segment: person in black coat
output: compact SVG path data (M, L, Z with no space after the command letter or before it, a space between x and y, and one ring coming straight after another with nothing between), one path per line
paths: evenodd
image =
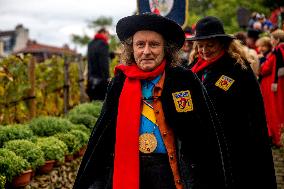
M88 45L88 55L87 53L88 67L87 89L86 91L91 101L94 100L104 100L108 83L109 75L109 53L108 38L109 34L107 30L105 28L101 28L96 34L93 39Z
M263 100L258 83L249 65L249 57L240 42L236 40L232 36L225 34L222 22L218 18L209 16L198 21L196 25L196 36L188 40L194 41L195 49L191 57L197 57L190 65L190 69L200 78L213 102L213 103L224 129L224 134L230 149L233 181L232 185L228 188L247 189L258 188L273 189L277 189L272 153L269 144L268 133L266 123Z
M116 30L119 38L122 42L124 47L122 58L123 64L116 67L115 76L110 83L100 116L92 132L85 155L82 160L73 189L99 189L103 188L126 189L210 189L214 188L225 189L231 180L229 156L222 129L219 124L215 111L207 94L199 79L190 71L178 66L178 52L184 42L184 34L180 26L170 19L150 13L140 14L123 18L117 23Z

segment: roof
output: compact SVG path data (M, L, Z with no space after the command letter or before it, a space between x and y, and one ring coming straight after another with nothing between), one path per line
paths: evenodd
M15 35L15 31L0 31L0 37L7 36L11 36Z
M61 54L77 55L78 53L74 50L70 49L67 45L61 48L59 47L51 46L43 44L38 43L34 41L29 41L24 49L22 49L14 53L43 53L58 54L63 55Z

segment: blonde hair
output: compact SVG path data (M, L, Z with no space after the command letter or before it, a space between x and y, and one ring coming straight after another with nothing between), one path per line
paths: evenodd
M275 39L281 41L279 42L284 42L284 31L280 29L278 29L274 31L271 33L271 36Z
M272 40L268 37L267 36L259 38L256 42L256 46L260 46L259 45L268 47L270 51L273 47L271 41Z
M240 64L243 69L246 69L247 67L247 63L253 64L257 62L250 56L244 45L242 45L240 41L235 39L231 40L226 39L219 37L221 38L217 38L222 45L223 43L223 48L232 58L236 60L236 64ZM198 53L196 42L194 42L193 50L192 51L190 55L190 60L191 62L197 57Z

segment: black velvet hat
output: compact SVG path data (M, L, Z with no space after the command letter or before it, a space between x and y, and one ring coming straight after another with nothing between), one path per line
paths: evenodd
M206 39L220 37L230 39L234 39L234 37L227 34L225 34L223 23L217 18L212 16L208 16L199 20L196 25L195 32L195 36L186 40L192 41Z
M144 13L144 14L128 16L123 18L119 20L116 26L116 32L118 36L118 38L122 41L124 41L135 34L138 31L145 30L149 30L154 31L162 35L166 41L171 42L177 45L178 48L181 48L183 46L185 38L184 33L181 27L175 22L174 21L162 16L156 14L150 13Z

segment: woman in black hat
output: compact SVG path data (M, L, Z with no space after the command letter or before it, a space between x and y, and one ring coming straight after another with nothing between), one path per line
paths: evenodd
M88 147L84 156L74 185L74 189L85 189L89 188L102 189L110 188L119 189L204 189L225 189L228 179L227 174L227 155L223 137L210 101L201 83L192 72L177 66L178 60L178 52L184 42L184 34L180 26L173 21L158 15L149 13L145 14L129 16L121 19L115 27L119 38L123 42L122 64L116 67L115 76L110 83L101 114L92 132Z
M256 188L275 189L276 185L273 160L268 138L263 101L258 83L249 65L250 61L249 57L240 42L229 35L225 34L222 22L215 17L209 16L199 20L196 26L196 36L188 40L193 40L196 47L191 57L197 57L194 62L190 65L191 70L196 73L204 85L208 93L211 98L224 129L224 133L231 156L233 183L229 188L248 189Z

